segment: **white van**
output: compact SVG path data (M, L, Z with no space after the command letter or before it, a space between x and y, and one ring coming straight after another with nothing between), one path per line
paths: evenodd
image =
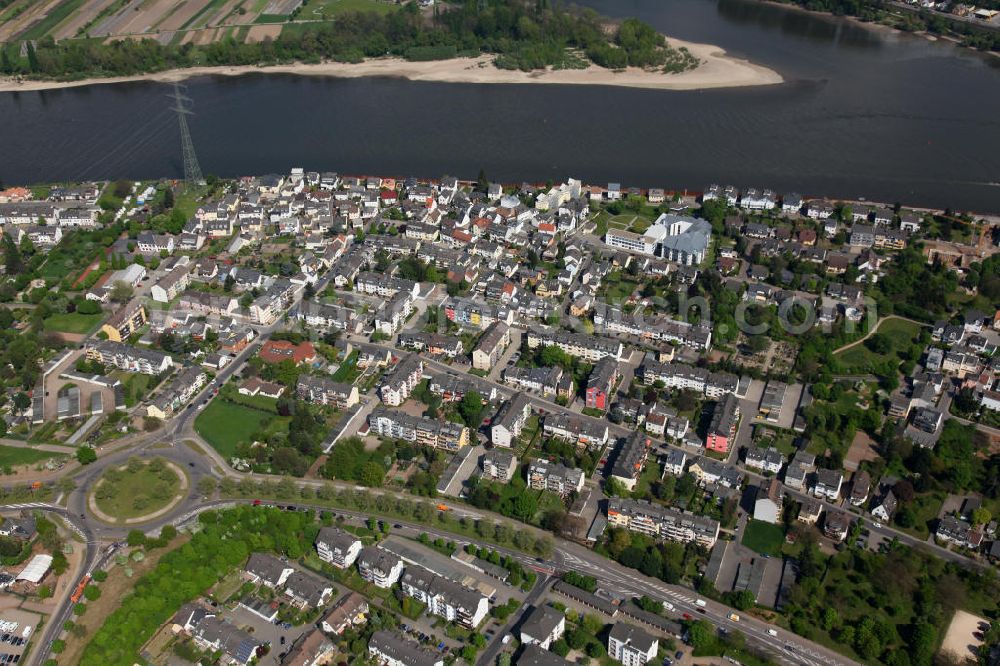
M774 628L770 628L767 630L767 634L773 637L777 637L777 632Z
M662 604L663 609L667 611L674 611L675 609L674 605L670 602L664 601Z
M706 608L707 604L705 600L700 598L696 600L696 605L702 608Z

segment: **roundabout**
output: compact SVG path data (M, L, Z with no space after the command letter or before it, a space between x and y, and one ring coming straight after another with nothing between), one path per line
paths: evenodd
M169 513L186 497L190 484L188 477L180 466L162 457L143 459L132 457L123 465L109 468L97 479L87 499L87 509L97 518L105 523L121 525L137 525L149 522Z

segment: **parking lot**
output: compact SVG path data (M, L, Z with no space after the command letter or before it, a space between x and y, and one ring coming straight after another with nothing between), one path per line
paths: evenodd
M39 620L39 616L17 609L8 609L0 613L0 664L20 664L28 644L33 636Z
M272 647L271 651L257 662L261 666L278 666L281 662L281 655L303 634L313 627L309 625L287 628L272 623L238 605L234 610L225 613L233 624L245 630L264 641L270 641ZM339 589L332 598L338 598L337 595L342 593Z

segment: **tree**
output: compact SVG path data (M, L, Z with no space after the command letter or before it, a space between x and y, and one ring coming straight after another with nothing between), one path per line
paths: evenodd
M714 646L716 641L713 626L712 624L705 620L697 620L688 626L688 631L690 643L695 650L702 651L708 650Z
M458 411L466 425L472 429L477 429L482 421L482 414L484 406L484 402L482 396L476 391L468 391L463 397L458 406Z
M235 278L230 272L226 277L224 281L223 288L226 293L231 293L234 288L236 283Z
M24 392L19 392L14 395L12 402L15 408L20 412L22 412L31 406L31 397Z
M990 510L984 507L980 507L971 512L971 523L975 526L987 525L992 519L992 514Z
M369 462L364 464L361 470L359 481L362 485L369 487L381 487L384 481L384 469L377 463L373 462Z
M81 465L87 465L97 461L97 455L93 448L86 446L81 446L76 449L76 458Z
M109 296L112 301L119 303L124 303L131 299L134 291L131 285L123 281L116 281L112 287Z

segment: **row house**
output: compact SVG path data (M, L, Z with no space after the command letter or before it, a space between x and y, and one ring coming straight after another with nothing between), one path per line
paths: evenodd
M498 321L510 325L513 320L513 312L507 308L496 307L488 304L479 302L466 298L450 298L444 305L444 311L448 320L461 326L482 329L488 328Z
M150 255L173 254L176 248L175 237L170 234L155 234L151 232L141 232L136 239L136 248L142 255Z
M779 473L784 463L784 458L778 450L773 448L760 448L755 446L747 448L745 456L745 465L749 468L756 469L761 471L775 474Z
M703 352L711 347L711 329L703 324L693 325L687 322L680 321L661 315L657 315L643 318L625 314L618 308L605 307L596 309L593 319L596 326L608 332L631 335L641 338L645 342L672 342L690 347Z
M182 371L172 382L158 393L147 407L147 416L163 419L167 418L191 400L205 384L207 380L207 374L198 366L191 366Z
M463 352L461 339L456 336L447 336L442 334L417 331L412 332L408 331L400 334L397 340L397 345L402 348L414 350L436 355L443 355L449 358L454 358Z
M529 466L527 482L529 487L538 490L546 490L554 492L564 497L582 490L585 479L582 469L570 468L558 463L554 463L544 459L534 459Z
M555 413L544 416L543 424L543 435L589 448L601 448L607 443L609 434L607 425L599 421L565 413Z
M738 376L722 372L712 372L707 369L680 363L662 363L651 359L645 361L639 369L639 374L645 386L650 386L661 381L665 388L676 390L689 390L702 394L711 399L717 400L730 393L740 395L742 388Z
M411 280L370 272L360 272L354 280L355 290L367 294L380 296L386 298L393 296L398 293L408 293L413 298L417 298L419 294L419 284Z
M498 394L495 385L478 380L475 376L470 375L462 376L456 376L445 373L433 375L429 382L428 389L432 394L440 397L444 403L461 401L468 392L477 392L484 401L493 402Z
M372 634L368 644L368 654L369 660L382 666L443 666L444 662L443 656L439 652L423 647L418 643L397 633L384 630L378 630Z
M466 427L450 422L443 422L428 418L412 416L401 411L392 411L379 407L369 415L368 423L374 433L383 437L389 437L445 450L456 451L469 443L469 431Z
M707 517L699 516L648 502L619 498L608 499L607 516L609 525L626 529L652 537L685 543L692 542L709 549L714 546L718 538L720 527L719 522Z
M609 357L617 361L621 360L624 350L623 344L619 341L587 335L561 331L542 331L528 330L527 335L527 344L529 349L547 346L555 346L571 356L595 363L605 357Z

